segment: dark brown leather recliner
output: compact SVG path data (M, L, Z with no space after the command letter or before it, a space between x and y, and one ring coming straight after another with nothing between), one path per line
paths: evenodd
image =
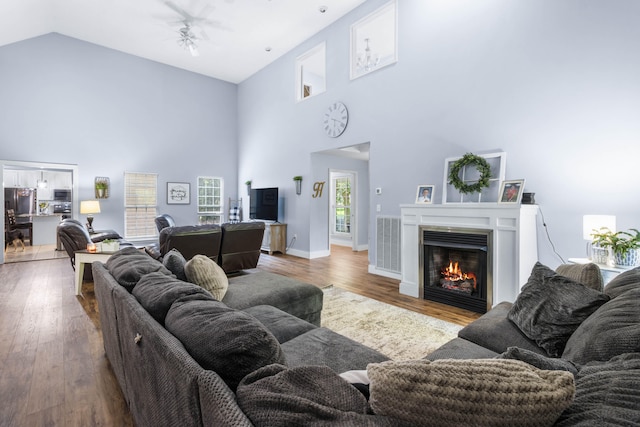
M68 219L59 223L57 227L57 235L65 250L69 256L72 267L75 271L75 252L81 250L87 250L87 243L94 243L86 228L77 221ZM132 244L122 239L117 239L120 243L120 247L127 246L132 246Z
M222 238L222 230L220 226L216 224L209 224L205 225L166 227L160 231L159 242L160 256L163 256L173 248L177 249L183 256L186 260L190 260L194 255L200 254L208 257L217 263L220 250L220 246Z
M222 230L222 240L219 259L218 263L226 273L234 272L246 269L256 268L258 263L265 227L265 223L261 222L246 222L244 223L226 223L221 226Z
M163 214L156 216L155 221L154 219L158 232L161 232L164 228L177 226L173 218L168 214Z

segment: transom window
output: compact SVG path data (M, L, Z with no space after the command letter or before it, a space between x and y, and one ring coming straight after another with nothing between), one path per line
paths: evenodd
M156 237L157 231L154 220L157 214L157 174L145 173L135 173L125 172L125 238L130 239L142 239Z
M198 220L200 224L220 224L224 221L223 214L224 210L223 195L223 179L219 177L199 176L197 186L197 206Z

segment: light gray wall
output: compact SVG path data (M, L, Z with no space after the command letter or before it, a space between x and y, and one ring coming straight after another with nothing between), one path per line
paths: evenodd
M235 197L237 193L237 106L236 85L164 65L57 34L50 34L0 48L0 159L77 164L79 169L79 200L94 199L93 181L96 176L109 176L112 185L109 199L101 201L101 213L95 217L94 227L124 231L123 205L123 172L158 173L159 212L172 214L178 224L193 224L196 220L196 177L200 175L223 176L227 195ZM191 182L191 205L166 205L166 181Z
M316 35L239 85L239 178L285 187L294 175L305 175L305 183L325 179L310 165L310 153L370 141L370 192L382 186L383 195L370 195L370 228L375 225L375 204L381 204L381 215L399 215L399 205L414 202L417 184L436 184L435 201L441 199L445 157L501 150L507 151L506 179L526 178L526 191L535 192L555 248L563 258L585 256L582 228L582 214L616 214L619 230L638 226L640 169L636 164L640 154L640 56L640 2L633 0L455 0L398 0L398 63L355 80L349 81L349 28L352 23L384 4L385 0L371 0L330 27ZM327 47L327 92L296 104L294 100L295 58L324 40ZM311 214L321 203L307 194L288 204L289 233L309 231L312 240L323 219ZM331 102L343 101L350 110L350 122L344 134L336 139L327 138L322 129L322 114ZM550 266L559 265L540 220L538 225L539 259ZM375 260L375 243L370 241L370 260Z

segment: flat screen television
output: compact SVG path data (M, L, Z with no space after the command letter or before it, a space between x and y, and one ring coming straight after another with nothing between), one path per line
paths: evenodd
M251 189L250 196L250 210L249 215L251 219L273 221L278 221L278 187L274 188L261 188Z

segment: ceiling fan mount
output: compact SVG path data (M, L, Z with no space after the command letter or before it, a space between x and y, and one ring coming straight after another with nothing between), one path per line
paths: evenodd
M199 56L197 41L210 39L204 30L205 26L219 26L220 24L207 18L213 12L213 7L209 4L205 4L198 14L191 14L171 0L166 0L162 2L174 12L179 15L179 19L167 22L170 26L179 25L177 44L187 50L189 50L192 56ZM196 35L195 26L198 30L198 35Z

